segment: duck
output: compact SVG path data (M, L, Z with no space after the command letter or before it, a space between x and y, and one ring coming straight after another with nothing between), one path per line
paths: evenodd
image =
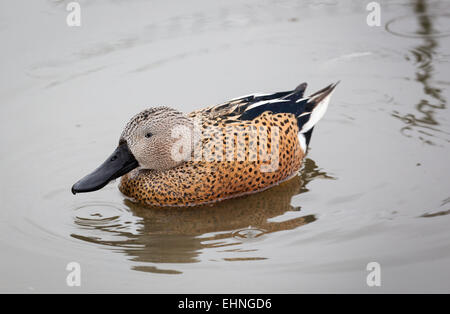
M116 149L100 166L73 185L71 190L73 194L97 191L115 179L120 178L119 189L128 199L140 205L162 207L178 207L201 206L264 191L292 178L298 174L309 146L314 127L327 111L331 96L339 82L335 82L307 96L304 95L308 83L302 83L292 90L265 94L254 94L238 97L220 104L197 110L187 114L167 106L150 107L136 114L126 125L121 134Z

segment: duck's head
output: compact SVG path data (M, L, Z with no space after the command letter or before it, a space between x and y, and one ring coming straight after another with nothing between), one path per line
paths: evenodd
M72 189L72 193L89 192L99 190L109 182L127 173L136 168L163 171L177 166L183 162L191 156L193 144L191 138L193 127L192 121L182 113L176 110L166 107L155 107L143 111L133 117L126 126L121 135L118 146L107 160L91 173L83 178L73 185Z

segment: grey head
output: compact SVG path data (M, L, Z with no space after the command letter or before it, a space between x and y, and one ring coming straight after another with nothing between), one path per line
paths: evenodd
M192 120L182 113L174 109L164 106L160 106L145 110L134 116L128 123L122 133L119 144L126 143L142 169L150 169L163 171L178 166L186 159L179 156L190 157L192 148L192 145L181 145L180 139L189 139L193 129L193 124Z
M120 137L119 144L116 149L107 160L91 173L83 178L73 185L72 190L73 194L99 190L109 182L127 173L136 168L163 171L173 168L181 164L190 158L194 144L192 140L193 128L193 121L177 110L163 106L147 109L134 116L126 125Z

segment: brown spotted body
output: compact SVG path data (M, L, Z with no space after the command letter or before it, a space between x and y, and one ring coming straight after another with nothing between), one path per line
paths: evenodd
M220 121L216 126L213 137L208 133L205 137L207 143L202 142L204 152L215 151L211 146L215 143L223 143L222 160L207 161L203 155L201 161L190 160L177 167L165 171L145 170L136 169L122 177L119 189L127 196L139 202L154 206L189 206L209 203L264 190L285 180L297 172L301 165L304 153L299 145L297 119L293 114L287 113L274 114L270 112L265 112L256 119L249 121ZM234 137L234 149L227 149L225 139L229 133ZM244 145L236 144L236 140L240 136ZM212 121L203 122L203 127L207 128ZM227 160L227 151L229 155L233 151L234 155ZM270 143L274 137L277 143Z

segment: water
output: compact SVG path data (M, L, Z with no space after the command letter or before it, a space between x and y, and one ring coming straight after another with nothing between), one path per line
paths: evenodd
M191 1L81 1L82 27L68 28L66 22L65 1L21 1L2 1L0 11L1 70L0 75L1 186L0 237L0 292L395 292L450 292L450 184L449 180L450 126L448 107L450 63L450 4L445 1L381 1L381 27L367 27L365 3L358 1ZM123 127L130 117L147 106L166 104L186 112L252 92L273 92L293 87L308 80L310 92L341 79L327 114L315 130L310 150L301 173L292 180L266 192L205 207L175 210L141 208L124 199L114 182L98 192L73 196L69 191L72 184L103 161L114 148ZM382 269L382 287L374 288L366 286L367 263L377 261ZM79 262L82 272L81 287L66 286L67 263Z

